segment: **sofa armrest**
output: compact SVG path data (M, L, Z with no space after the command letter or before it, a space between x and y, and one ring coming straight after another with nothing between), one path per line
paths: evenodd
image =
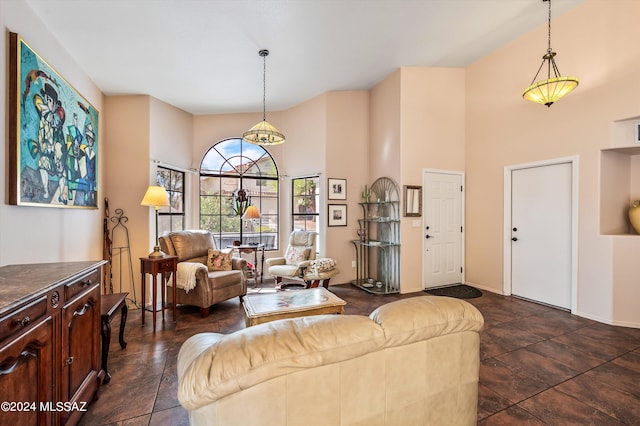
M278 265L282 265L286 264L286 259L283 257L275 257L277 258L273 258L265 259L265 263L267 266L268 267Z
M242 270L246 268L247 264L247 260L242 258L237 257L233 257L232 260L232 269L235 270Z

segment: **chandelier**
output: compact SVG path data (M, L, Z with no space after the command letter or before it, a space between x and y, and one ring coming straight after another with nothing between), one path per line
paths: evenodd
M544 56L541 64L530 86L525 89L522 96L526 100L545 105L549 107L555 102L566 95L578 86L579 82L578 78L574 76L565 77L561 76L555 61L556 52L551 49L551 0L543 0L543 2L548 2L548 47L547 52ZM536 79L546 62L547 68L547 79L536 82Z
M275 145L285 143L285 136L274 127L273 125L266 121L266 58L269 54L269 50L263 49L258 52L263 59L263 120L244 133L242 139L247 142L258 145Z

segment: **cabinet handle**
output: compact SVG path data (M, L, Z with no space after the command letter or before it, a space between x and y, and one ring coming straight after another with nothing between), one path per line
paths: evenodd
M74 357L70 357L65 360L65 365L71 365L74 361Z
M24 328L25 327L29 324L30 324L31 320L29 316L28 315L24 317L24 318L16 320L16 324L19 326Z
M82 308L75 311L73 315L73 317L80 316L84 315L89 308L89 303L86 303Z
M91 286L93 283L91 279L89 279L85 281L82 284L82 285Z

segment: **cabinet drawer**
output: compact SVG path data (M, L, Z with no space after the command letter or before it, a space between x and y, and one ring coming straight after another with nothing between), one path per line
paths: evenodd
M0 320L0 341L1 341L17 333L26 328L30 325L35 323L47 313L47 296L42 296L33 302L24 307L9 314Z
M158 268L158 272L163 273L172 272L176 269L177 265L177 259L173 258L171 259L163 260L159 263Z
M89 274L84 276L76 281L69 284L65 285L65 301L68 301L76 295L88 289L94 285L100 282L100 269L97 269Z

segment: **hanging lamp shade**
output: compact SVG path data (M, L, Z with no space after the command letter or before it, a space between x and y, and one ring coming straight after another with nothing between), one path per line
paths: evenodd
M556 52L552 51L551 46L551 0L543 0L543 2L548 2L548 47L547 52L543 57L542 62L531 84L524 91L522 96L526 100L537 103L546 105L548 107L569 93L577 87L579 83L579 79L574 76L565 77L561 75L555 61ZM547 79L536 81L541 71L545 64L547 69Z
M285 142L285 136L280 132L271 124L265 120L263 120L255 125L243 134L243 140L250 143L260 145L277 145Z
M273 125L266 121L266 58L269 54L269 50L263 49L258 52L263 59L263 120L255 125L250 129L243 133L243 140L249 143L260 145L276 145L284 143L286 140L284 135L279 131Z
M548 108L555 102L569 93L578 86L579 82L578 78L574 76L570 76L566 77L560 76L554 61L555 52L549 52L543 58L542 68L545 62L549 62L548 68L553 69L553 78L550 71L547 79L536 82L540 69L534 78L534 82L523 91L523 99L533 102L546 105Z

